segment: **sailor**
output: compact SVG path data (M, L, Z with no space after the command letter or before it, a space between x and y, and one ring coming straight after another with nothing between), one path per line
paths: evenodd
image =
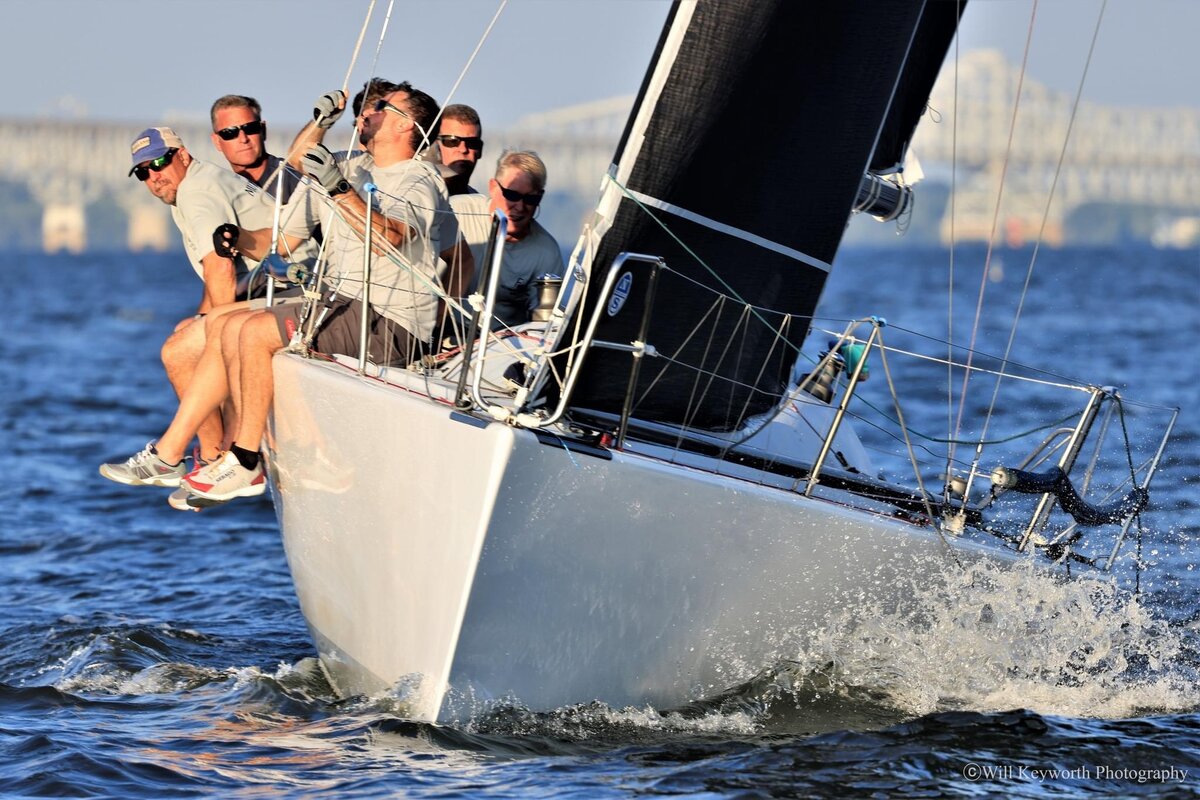
M345 110L346 96L342 90L334 90L319 97L313 108L313 120L307 123L295 137L289 151L288 164L296 169L301 169L301 159L310 148L323 142L328 132L341 117ZM352 100L355 130L361 140L365 104L367 113L373 113L372 109L375 102L398 89L400 85L377 76L367 80Z
M273 198L277 172L283 164L283 160L267 151L267 123L262 119L260 103L252 97L230 94L218 98L212 105L210 111L213 145L226 159L234 172L254 184L265 189ZM285 204L299 182L299 173L289 171L284 174L284 190L282 200Z
M450 197L450 203L461 231L468 244L479 241L486 241L489 229L489 219L484 215L476 215L469 212L459 214L459 201L479 193L469 184L483 149L482 128L479 116L475 109L465 104L452 104L444 108L435 147L427 151L426 158L438 164ZM450 272L461 272L463 264L447 264L443 272L443 284L457 283L469 292L469 283L455 280L451 277ZM479 269L484 248L471 247L475 273ZM437 340L443 337L442 331L450 327L446 318L439 318Z
M451 199L465 237L474 254L477 276L482 275L491 215L497 209L503 211L508 220L499 282L494 307L493 329L529 322L537 300L536 279L546 274L561 275L563 268L563 259L558 243L534 217L545 194L547 172L544 162L533 151L508 151L498 161L495 176L488 182L488 195L461 195Z
M230 258L217 254L211 243L211 229L224 223L259 227L271 225L273 210L262 190L234 173L194 158L174 131L166 126L145 129L134 139L131 148L133 166L129 173L144 183L152 194L171 207L172 216L181 234L189 262L203 282L203 292L195 315L180 322L162 348L162 360L168 377L177 394L181 396L189 383L203 348L205 315L246 296L238 292L239 276L247 276L250 266L244 258ZM223 430L219 413L214 415L198 428L201 454L215 456L222 442ZM137 476L124 464L102 466L101 473L120 482L127 482Z
M316 352L358 354L362 314L363 223L370 207L377 252L395 247L397 258L375 258L368 318L370 359L381 364L405 362L432 331L437 301L431 288L437 281L437 258L470 260L469 251L459 238L444 183L433 165L413 157L423 143L431 140L438 107L431 97L405 83L363 115L360 141L371 155L369 172L361 158L334 154L322 146L311 147L302 160L305 171L320 188L302 187L294 200L308 210L284 233L296 237L332 208L334 215L326 246L328 257L326 280L331 298L319 312L311 346ZM222 316L208 336L204 357L170 427L157 444L157 453L130 460L162 475L161 465L182 454L198 421L220 405L236 386L235 406L240 412L232 447L216 461L186 476L182 487L207 502L223 502L235 497L262 494L265 485L258 451L273 393L272 355L291 341L307 317L297 305ZM237 246L261 254L263 231L243 231L237 233ZM233 245L222 245L220 229L214 235L215 246L232 253ZM449 248L441 245L446 230L451 232ZM367 197L367 184L378 187Z
M451 104L444 109L437 139L436 157L445 168L442 172L453 205L455 196L477 193L470 185L470 180L483 151L482 128L479 115L475 109L465 104Z
M283 159L266 151L267 125L261 115L261 105L252 97L230 94L218 98L210 108L213 145L226 159L234 172L264 190L273 200L282 177L281 203L286 204L299 183L301 173L297 169L289 167ZM318 231L312 238L306 240L289 252L283 254L287 262L310 268L315 264L322 237ZM252 283L246 293L253 298L265 295L266 275L261 272L252 275ZM276 297L299 296L299 289L277 279Z

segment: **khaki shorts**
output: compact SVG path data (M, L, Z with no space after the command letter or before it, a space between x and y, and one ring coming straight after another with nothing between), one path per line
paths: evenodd
M362 303L358 299L350 300L339 295L331 302L320 302L311 311L321 323L311 343L312 350L328 355L345 355L357 358L359 354L362 319ZM405 365L418 356L416 349L417 340L402 326L371 310L368 329L368 358L372 363L383 366ZM300 326L304 304L292 302L271 307L268 311L275 316L284 345L291 342L294 333Z

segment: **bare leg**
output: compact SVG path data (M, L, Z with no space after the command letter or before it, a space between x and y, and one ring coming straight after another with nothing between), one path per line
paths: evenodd
M162 360L167 376L181 401L194 378L195 371L205 351L206 327L212 322L212 317L203 319L190 319L181 324L165 342L161 352ZM219 411L208 415L195 430L199 439L202 454L210 455L218 450L224 436L224 427ZM168 462L173 463L178 459L170 458Z
M250 312L233 316L222 332L221 341L222 357L225 365L227 381L231 400L227 414L229 422L228 428L231 436L231 443L237 431L241 415L240 347L239 342L242 328L247 321L254 316Z
M182 396L191 380L193 372L203 353L205 338L205 325L203 319L190 318L180 323L164 343L161 352L161 358L166 373L178 397Z
M225 366L221 354L221 331L231 316L219 316L208 321L209 327L204 352L195 369L191 380L181 399L180 404L172 423L156 445L156 450L163 461L174 463L182 459L186 453L187 447L198 428L219 410L221 404L228 396ZM202 452L206 455L212 451L204 451L205 442L201 440Z
M248 317L243 325L239 338L240 370L240 423L233 443L248 450L256 451L260 448L273 395L272 356L286 345L281 336L275 316L268 313L259 313Z

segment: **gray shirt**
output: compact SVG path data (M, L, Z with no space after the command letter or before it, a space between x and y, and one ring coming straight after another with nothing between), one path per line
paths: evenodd
M537 303L537 288L533 281L545 274L561 275L563 271L563 259L558 243L537 221L533 221L528 235L522 241L505 241L501 265L501 272L494 308L493 328L518 325L529 321L531 311ZM488 196L480 194L465 194L451 197L450 201L465 239L475 258L475 286L485 269L484 259L492 223Z
M253 181L269 195L266 199L274 211L276 191L279 185L279 173L283 174L282 189L282 202L285 206L280 209L281 228L285 223L289 210L287 205L301 182L301 175L295 170L288 168L284 160L274 155L267 153L266 167L259 181ZM310 236L294 249L286 254L285 260L289 263L302 264L310 268L315 265L321 242L316 236Z
M250 182L232 172L193 158L178 188L175 204L171 208L172 216L181 233L188 258L199 277L204 278L202 259L213 251L212 240L213 231L222 224L231 223L247 230L258 230L271 227L273 219L273 208L265 192ZM245 274L256 262L239 257L233 261L239 277Z
M415 233L399 246L395 255L377 255L372 261L370 304L380 314L396 322L422 340L432 337L437 303L434 293L443 234L458 235L456 224L443 229L444 219L452 218L445 186L434 167L419 160L407 160L385 167L378 167L368 153L340 154L335 154L349 183L364 197L366 183L375 183L377 190L370 199L376 212L415 228ZM295 193L284 230L291 235L306 236L317 223L326 228L326 282L340 294L353 299L363 298L363 240L337 213L331 215L328 196L318 187L305 183Z

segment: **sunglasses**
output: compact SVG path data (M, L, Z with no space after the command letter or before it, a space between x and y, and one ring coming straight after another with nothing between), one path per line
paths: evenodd
M497 181L497 185L500 189L502 195L507 202L514 203L520 201L524 202L526 206L532 208L537 206L541 201L544 195L545 190L526 194L515 191L505 187Z
M240 132L244 132L248 137L258 135L264 132L264 123L260 120L256 120L237 126L233 126L221 129L215 132L222 140L229 141L236 139Z
M481 149L484 143L481 137L462 137L451 135L439 135L437 138L440 144L451 149L455 149L465 143L468 149L477 151Z
M133 170L133 175L140 181L147 181L151 171L157 173L168 167L177 151L176 149L169 149L165 154L142 165L135 166Z
M402 110L383 99L380 99L375 102L374 107L374 112L391 111L411 119L411 116L406 112Z

